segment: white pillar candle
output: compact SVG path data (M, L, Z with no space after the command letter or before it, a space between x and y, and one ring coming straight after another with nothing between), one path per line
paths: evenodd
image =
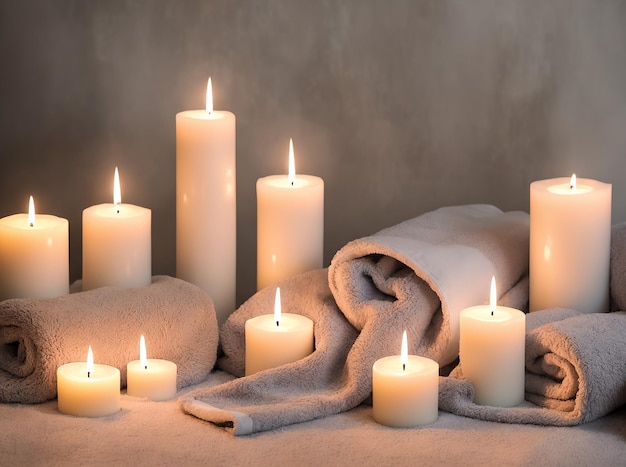
M150 284L152 273L151 250L151 210L134 205L121 203L121 194L118 171L116 166L114 178L114 202L91 206L83 210L82 221L83 232L82 282L83 291L105 286L132 287L142 287Z
M11 298L51 298L69 293L69 253L68 220L57 216L39 214L35 215L34 202L31 195L29 202L29 213L11 215L0 219L0 300Z
M245 375L251 375L263 370L276 367L299 360L311 354L314 349L313 321L305 316L288 313L282 313L280 298L280 288L276 288L274 314L261 315L247 320L245 324Z
M264 177L257 180L256 188L257 200L257 290L261 289L296 274L323 267L324 205L324 183L322 178L314 176L296 174L292 141L290 139L289 154L289 166L288 175L276 175Z
M558 178L533 182L530 186L530 305L530 312L548 308L570 308L589 313L609 311L609 287L612 185L589 179L579 179Z
M159 359L148 359L146 349L144 336L142 335L140 339L140 359L132 361L127 364L127 394L132 396L143 397L156 401L162 401L170 399L176 395L177 385L177 367L175 363L167 360Z
M59 411L66 414L84 417L99 417L114 414L120 410L120 373L118 369L109 365L94 364L92 351L90 346L87 361L64 364L57 369L57 379L58 407Z
M439 365L434 361L424 357L408 354L406 331L404 330L400 355L381 358L373 364L373 419L379 423L394 427L413 427L426 425L438 420L438 389Z
M206 110L194 110L181 112L176 115L176 271L177 277L199 286L211 297L214 303L219 323L222 324L235 308L236 300L236 117L232 112L213 110L211 83L209 78Z
M495 279L492 279L490 305L473 306L460 311L460 359L463 376L473 383L475 391L475 402L480 405L499 407L513 407L523 402L525 389L525 341L526 325L525 314L520 310L496 305Z

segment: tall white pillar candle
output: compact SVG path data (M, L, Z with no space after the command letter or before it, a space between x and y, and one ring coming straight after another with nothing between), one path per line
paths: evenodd
M86 362L77 362L61 365L57 370L58 411L66 414L84 417L99 417L114 414L120 410L120 373L118 369L109 365L94 364L92 351L90 346Z
M251 375L260 371L276 367L302 359L312 353L314 348L313 320L301 315L281 312L280 289L277 287L274 308L274 314L261 315L247 320L245 324L245 375Z
M34 203L31 195L28 214L15 214L0 219L0 300L11 298L51 298L69 293L69 253L68 220L51 215L35 214Z
M394 427L415 427L430 424L438 419L438 389L439 365L434 361L424 357L408 354L406 335L406 330L403 335L402 348L400 355L381 358L374 363L372 379L373 401L373 419L379 423Z
M323 263L324 211L324 183L322 178L308 175L296 175L292 142L290 139L289 156L289 175L274 175L258 179L256 184L257 204L257 289L259 290L293 275L322 267Z
M213 300L220 325L235 310L236 301L236 120L233 112L213 110L211 83L209 78L206 110L194 110L181 112L176 115L176 276L197 285L205 291Z
M114 180L114 204L107 203L92 206L83 210L82 223L83 231L82 286L84 291L104 286L133 287L142 287L150 284L152 273L151 250L151 210L134 205L121 203L121 194L118 171L116 166Z
M141 397L156 401L164 401L172 398L176 395L177 387L177 365L173 362L161 359L148 359L146 348L143 334L140 339L140 359L132 361L127 364L127 394L132 396Z
M532 182L530 186L530 305L530 312L548 308L569 308L588 313L609 311L609 285L612 185L589 179L579 179L559 178Z
M475 402L480 405L499 407L513 407L523 402L525 390L525 342L526 322L524 313L520 310L496 305L495 280L492 280L490 304L466 308L460 312L460 361L464 377L471 381L475 390Z

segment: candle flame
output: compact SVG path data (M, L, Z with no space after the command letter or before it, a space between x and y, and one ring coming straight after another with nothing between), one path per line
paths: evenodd
M91 346L89 346L88 349L88 353L86 362L87 376L88 377L90 377L92 372L94 371L94 361L93 354Z
M295 161L294 156L293 143L292 138L290 138L289 147L288 173L288 179L292 186L293 185L295 181Z
M401 350L400 359L403 369L403 372L406 368L406 365L408 361L408 350L407 335L406 330L404 330L402 338Z
M114 179L113 196L114 204L118 209L118 213L119 211L119 204L121 204L121 192L119 176L118 168L116 167L115 166Z
M496 287L495 276L492 276L491 282L490 293L490 303L491 315L493 315L497 305L497 300Z
M145 341L144 335L141 335L140 340L140 365L147 369L147 355Z
M206 112L211 113L213 113L213 104L212 85L211 78L209 77L208 79L206 95Z
M577 183L576 176L575 174L572 174L570 181L570 189L575 190L576 188Z
M32 196L31 195L29 199L28 218L28 223L30 227L33 227L35 223L35 212L34 201Z
M274 318L275 322L278 327L281 319L281 304L280 291L280 287L277 287L276 290L275 300L274 311Z

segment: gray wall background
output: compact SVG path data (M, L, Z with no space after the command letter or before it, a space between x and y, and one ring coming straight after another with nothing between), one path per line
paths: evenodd
M286 171L288 140L293 136L298 172L322 176L326 182L325 265L344 243L440 206L480 202L494 204L505 210L528 210L529 182L573 173L613 184L613 223L626 221L626 1L379 0L50 0L0 1L0 216L26 211L28 195L35 195L38 211L70 219L71 277L81 277L81 209L110 199L113 167L121 168L123 200L153 209L153 273L175 275L175 113L203 106L207 77L213 77L215 108L233 111L237 115L238 303L255 292L256 258L256 179Z

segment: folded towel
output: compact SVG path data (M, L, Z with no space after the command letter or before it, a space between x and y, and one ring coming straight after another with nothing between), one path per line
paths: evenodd
M439 403L441 409L459 415L491 421L545 425L567 426L585 423L601 417L626 403L626 313L610 313L583 314L573 310L553 309L534 312L527 315L526 359L526 401L519 406L511 408L500 408L476 405L473 401L474 391L470 382L462 378L462 362L453 370L448 378L441 377Z
M333 259L329 271L330 288L339 307L354 326L360 331L373 314L383 317L388 314L409 314L417 346L414 353L434 359L442 365L452 362L458 355L459 327L459 312L469 306L485 303L488 299L491 276L495 276L499 295L507 294L499 302L504 305L522 309L527 309L528 295L526 277L528 270L529 215L522 212L503 212L491 205L467 205L442 208L386 229L372 236L352 241L339 250Z
M626 310L626 222L613 225L611 230L610 275L610 289L611 311L621 311Z
M155 276L151 285L142 288L126 289L105 287L49 299L11 299L0 302L0 402L38 403L56 397L56 371L58 366L70 362L86 360L88 345L92 346L95 362L116 367L120 370L122 388L126 383L126 363L139 358L139 340L141 335L145 335L148 358L161 358L175 362L178 367L178 388L203 381L214 366L217 355L218 333L215 311L211 300L200 288L181 280L165 276Z
M522 213L503 213L493 206L469 206L442 209L387 230L406 236L383 235L348 245L336 258L331 266L341 268L353 248L379 255L369 266L365 260L350 270L354 274L335 274L332 280L326 270L312 271L279 283L284 312L304 314L313 320L316 349L313 354L299 361L232 381L215 387L201 388L180 399L182 409L197 417L227 428L237 435L272 429L329 415L351 409L371 395L372 364L379 358L399 353L403 329L408 331L411 353L419 351L444 363L455 358L452 327L460 308L487 301L491 274L502 280L502 288L514 304L527 304L527 295L528 216ZM259 291L227 319L220 333L224 357L217 363L221 368L238 376L244 375L244 328L246 320L254 316L273 312L274 287ZM347 311L336 306L337 292L357 305ZM334 298L328 283L337 290ZM475 289L463 294L457 289ZM383 253L394 257L380 257Z

